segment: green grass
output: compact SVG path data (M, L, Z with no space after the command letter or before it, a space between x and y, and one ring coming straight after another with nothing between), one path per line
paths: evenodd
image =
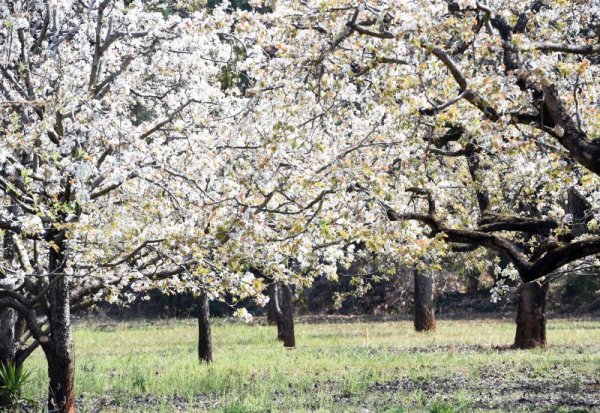
M276 341L274 327L217 322L213 328L215 359L212 366L199 364L196 357L196 329L194 321L172 321L156 323L120 323L112 325L79 325L74 330L76 357L76 393L81 412L168 411L265 412L273 411L370 412L391 412L554 411L558 412L597 411L600 397L600 321L549 320L548 325L548 350L516 351L497 348L512 342L515 327L511 321L480 320L476 321L439 321L436 333L415 333L410 322L333 323L297 324L297 349L287 351ZM41 352L36 352L26 364L33 372L23 397L43 401L47 385L45 361Z

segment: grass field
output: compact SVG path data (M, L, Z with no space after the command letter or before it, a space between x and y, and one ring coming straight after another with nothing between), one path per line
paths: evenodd
M461 412L484 411L571 412L600 411L600 321L549 320L548 325L548 350L516 351L498 348L512 342L515 325L509 320L447 321L441 320L435 333L414 333L411 322L298 323L296 331L298 348L286 351L274 338L274 328L260 325L249 326L217 321L213 328L215 360L211 367L197 363L196 355L196 330L193 321L146 322L78 325L75 329L77 403L81 412L158 412L181 411L250 412L288 411L357 412ZM36 352L27 365L34 372L23 396L33 400L44 400L46 388L46 367L41 353Z

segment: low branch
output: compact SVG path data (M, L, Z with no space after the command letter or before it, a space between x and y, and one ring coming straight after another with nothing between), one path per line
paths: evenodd
M431 191L423 188L413 187L409 188L407 188L406 191L409 192L422 196L426 198L428 203L428 213L426 213L430 216L434 216L435 214L435 202L433 198L432 193Z
M366 29L357 24L353 23L348 23L348 27L349 27L354 31L362 35L379 38L382 39L392 39L395 37L392 33L388 32L377 32Z
M34 309L29 308L22 303L15 299L11 298L0 298L0 308L12 308L16 310L23 318L26 322L29 330L35 339L42 345L48 342L48 336L43 332L38 323L36 313Z
M487 232L505 231L522 232L549 236L552 230L558 228L558 223L551 219L541 219L526 217L502 215L489 212L485 212L478 223L478 231Z
M4 221L0 220L0 229L5 230L11 231L15 233L20 235L25 238L35 240L41 240L43 237L39 234L26 233L23 228L21 224L11 221Z
M505 43L504 47L514 52L526 52L535 50L547 53L550 52L556 52L569 54L586 55L591 55L600 53L600 44L586 45L579 45L563 43L557 43L544 42L540 43L534 43L529 45L521 46L511 43Z

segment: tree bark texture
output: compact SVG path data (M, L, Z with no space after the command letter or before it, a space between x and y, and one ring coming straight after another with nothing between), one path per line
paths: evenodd
M415 329L419 332L426 331L435 331L436 327L435 310L434 285L434 274L415 269L414 272L414 303L415 307L414 324Z
M16 363L17 344L16 335L17 312L11 308L7 308L0 311L0 365L5 366ZM7 411L13 404L13 400L7 395L0 392L0 411ZM5 384L0 378L0 386Z
M16 363L16 357L18 349L18 342L17 344L18 334L17 327L18 315L17 311L11 308L0 309L0 365L5 366ZM3 240L3 257L7 266L16 267L15 247L11 237L11 233L7 231L4 235ZM8 395L4 395L0 392L0 411L4 411L12 406L13 402ZM18 211L12 208L13 215L18 215ZM6 384L0 379L0 386ZM4 278L4 274L0 274L0 278Z
M537 281L533 282L523 283L518 287L518 305L516 321L517 328L513 347L519 349L545 348L546 344L546 320L545 311L548 286Z
M48 405L49 412L64 413L75 413L74 392L74 356L70 324L70 286L69 278L64 272L66 264L66 258L64 240L64 234L58 233L53 238L55 245L49 252L49 267L50 271L49 282L51 286L48 292L49 306L48 317L50 332L49 341L43 345L48 365L49 384Z
M294 316L293 288L290 284L281 284L281 313L282 315L281 330L282 339L284 347L291 348L295 348Z
M270 285L268 290L269 296L269 306L268 311L273 314L274 320L277 327L277 340L284 341L283 319L282 308L282 291L281 282L275 281Z
M269 298L269 301L267 305L267 319L268 325L273 326L278 325L278 318L280 318L280 310L278 309L279 293L278 294L279 289L277 283L278 282L271 282L268 287L267 290Z
M209 301L207 293L203 290L202 290L198 298L198 327L199 331L198 350L198 359L207 363L211 363L213 358L212 347L212 341L210 321Z
M572 221L572 233L573 237L578 237L588 232L587 224L592 219L593 215L589 213L593 206L573 187L572 187L567 190L568 198L568 203L567 210L570 215L571 213Z

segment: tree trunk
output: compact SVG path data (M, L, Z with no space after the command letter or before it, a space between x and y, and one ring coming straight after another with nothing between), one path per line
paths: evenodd
M0 311L0 365L4 367L15 363L17 348L16 330L17 314L15 310L11 308L7 308ZM13 405L14 400L7 394L0 392L0 411L8 411ZM0 381L0 386L5 384L1 379Z
M435 312L434 287L434 275L432 271L428 274L416 269L414 271L414 297L415 311L414 324L416 331L435 331L436 327Z
M17 326L18 314L13 308L0 309L0 365L5 366L15 363L18 346L17 340L18 338ZM6 231L3 238L3 256L5 265L14 269L18 267L16 263L15 248L10 231ZM6 410L12 407L14 401L8 395L0 393L0 411ZM3 279L0 288L11 289L11 283ZM20 216L18 208L10 208L11 213L15 216ZM0 278L4 278L6 274L0 274ZM5 384L0 379L0 386Z
M277 326L277 340L284 341L283 317L282 310L282 293L281 282L275 281L270 285L268 290L269 296L269 304L268 312L273 314L274 319Z
M269 297L269 301L267 305L267 319L268 325L273 326L278 325L278 320L280 317L280 311L278 308L278 300L279 302L278 294L279 296L277 282L272 282L268 287L267 291Z
M474 294L478 292L480 288L480 272L477 270L468 270L466 273L466 290L467 294Z
M281 316L281 337L284 347L292 348L295 347L294 317L293 292L293 287L288 284L281 284Z
M198 353L199 360L208 363L212 363L212 341L210 321L209 301L207 293L203 290L202 290L198 298L198 326L199 330Z
M11 308L6 308L0 311L0 360L3 364L14 361L17 349L16 336L16 332L17 312Z
M48 342L43 347L48 365L49 384L48 407L50 412L63 413L75 413L74 394L74 357L70 324L70 300L69 277L64 274L66 259L64 240L64 234L58 233L54 238L55 246L50 248L49 257L49 268L52 275L48 278L51 286L48 292L49 304L48 320L51 334Z
M518 305L516 321L517 325L515 340L513 347L519 349L545 348L546 344L546 318L545 314L546 298L548 288L548 284L542 284L537 281L527 283L522 283L518 289Z
M567 211L571 216L572 220L571 227L572 237L578 237L588 232L587 224L592 219L593 215L588 212L592 209L592 205L588 202L586 198L579 193L574 187L568 188L568 202Z

